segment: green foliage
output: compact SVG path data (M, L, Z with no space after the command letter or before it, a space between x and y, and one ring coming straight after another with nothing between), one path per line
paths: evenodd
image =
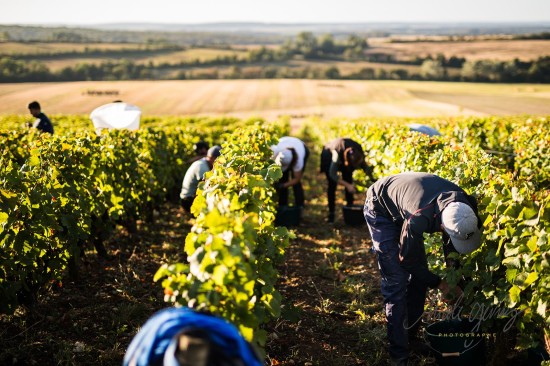
M155 276L156 281L164 277L163 284L167 300L201 310L210 311L234 323L246 338L264 346L266 334L260 327L264 323L280 314L281 296L275 288L277 273L275 266L281 260L289 239L289 233L285 227L275 227L274 223L276 206L273 197L275 192L272 185L282 176L280 168L271 161L272 152L270 148L277 141L274 132L257 126L236 130L222 146L222 156L217 159L213 170L208 174L205 182L199 192L191 211L197 216L195 224L186 239L185 248L189 263L169 264L163 265Z
M465 300L464 313L480 316L480 309L500 308L500 316L510 319L519 331L518 347L527 348L540 342L544 329L550 330L550 293L548 282L550 275L550 250L548 234L550 230L550 210L549 163L550 130L546 118L470 118L447 121L426 121L425 123L438 128L445 136L431 137L409 131L402 121L356 121L352 123L337 122L332 127L320 132L325 141L338 136L347 136L361 143L376 177L407 171L431 172L456 183L478 199L480 215L484 223L483 246L470 255L460 257L460 269L444 269L438 237L426 237L427 251L432 269L452 284L457 284L462 278L468 279L464 292ZM356 176L360 186L366 187L366 177ZM498 317L489 317L484 325L489 326Z
M187 159L193 155L193 144L200 139L200 135L187 130L176 128L166 130L146 128L134 132L114 130L106 132L99 136L88 131L53 135L40 134L33 130L20 129L8 132L0 131L0 243L0 312L10 313L14 311L22 294L32 295L41 287L54 279L61 279L70 261L78 258L82 244L98 235L104 237L117 222L143 217L164 200L170 190L181 183L181 175L185 168Z

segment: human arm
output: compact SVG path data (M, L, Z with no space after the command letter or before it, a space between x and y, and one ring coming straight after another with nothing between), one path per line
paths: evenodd
M402 266L415 278L432 289L436 288L440 290L444 298L459 298L462 294L462 290L460 286L451 286L446 280L441 278L429 270L424 247L423 234L429 225L428 219L424 216L420 215L418 216L413 216L406 221L403 227L401 238L400 258ZM458 262L449 262L450 258L446 258L453 250L450 240L446 242L444 237L444 252L447 262L447 266L451 266L458 265Z
M303 175L303 171L294 171L293 174L293 178L287 181L288 182L281 183L280 188L287 188L299 183Z
M429 270L424 245L423 233L426 231L428 224L427 217L421 216L413 216L404 222L401 233L400 242L400 253L399 255L402 267L418 281L431 288L437 288L441 282L441 278Z
M461 287L459 286L455 286L451 287L445 279L442 279L437 287L442 293L443 298L446 299L458 299L463 295L463 291Z
M373 169L365 162L367 161L363 161L360 167L365 173L369 178L372 181L370 182L375 182L376 180L373 175Z
M328 172L331 179L339 184L344 186L348 192L353 193L357 192L355 186L351 183L345 181L338 172L339 168L342 163L339 155L336 150L332 150L332 159L329 168Z

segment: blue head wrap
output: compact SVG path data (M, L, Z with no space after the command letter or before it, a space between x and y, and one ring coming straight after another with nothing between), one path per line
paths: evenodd
M170 308L159 311L150 318L132 340L126 352L123 362L123 366L129 366L132 359L136 366L174 366L179 364L175 356L179 334L185 328L199 329L207 333L211 342L217 346L230 359L239 359L247 366L263 366L249 343L245 340L234 326L223 319L217 317L196 312L188 308ZM169 353L165 354L170 346Z

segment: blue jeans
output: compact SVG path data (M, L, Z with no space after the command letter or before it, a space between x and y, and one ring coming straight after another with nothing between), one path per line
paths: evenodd
M420 319L422 315L426 296L427 286L417 281L406 271L401 267L399 257L399 242L401 231L401 226L392 221L392 219L383 216L365 206L364 214L371 236L374 250L377 256L381 277L381 290L384 301L384 307L387 323L387 334L389 342L389 351L391 358L396 360L408 358L408 339L416 334L420 325Z

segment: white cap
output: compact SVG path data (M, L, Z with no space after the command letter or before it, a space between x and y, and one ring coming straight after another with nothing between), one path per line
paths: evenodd
M481 232L478 227L478 219L472 208L467 204L460 202L452 202L445 207L442 213L442 224L445 231L449 236L454 247L459 253L466 254L475 250L480 246L481 240Z
M285 149L276 154L274 159L276 163L276 164L280 165L282 170L286 171L290 165L292 161L292 153L289 149Z

